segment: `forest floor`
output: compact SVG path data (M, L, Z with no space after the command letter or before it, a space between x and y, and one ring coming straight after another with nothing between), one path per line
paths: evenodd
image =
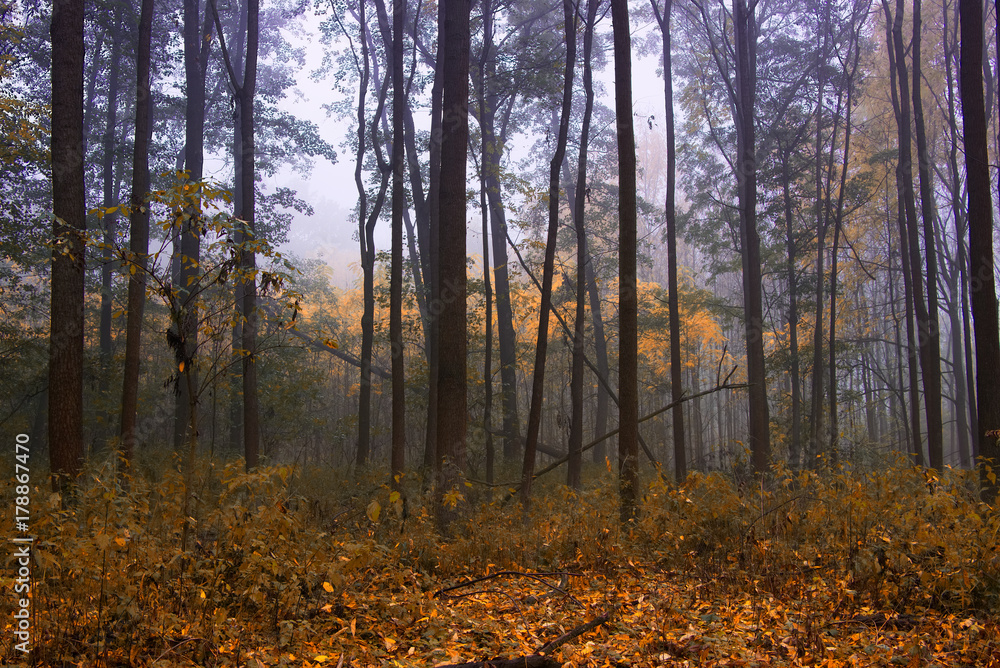
M34 489L30 658L14 649L15 560L9 556L4 570L0 656L8 665L67 666L355 666L435 666L511 658L526 666L1000 666L1000 518L995 508L976 501L972 474L950 471L940 474L899 466L868 473L775 471L762 483L740 483L720 474L692 475L682 487L651 479L637 520L620 525L613 477L605 470L588 471L593 482L579 494L555 484L540 485L527 515L502 487L493 495L473 487L451 495L455 518L443 536L416 479L403 487L406 500L373 480L330 482L329 473L276 468L243 475L239 465L201 462L186 529L183 511L184 479L178 472L131 480L126 492L107 471L91 471L73 503ZM12 520L4 516L1 527L13 536Z

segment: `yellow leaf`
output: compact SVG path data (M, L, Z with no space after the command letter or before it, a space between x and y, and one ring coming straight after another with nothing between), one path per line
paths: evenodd
M377 500L373 500L368 506L366 511L368 517L373 523L377 523L381 512L381 507Z
M127 542L125 538L119 537L115 539L115 543L120 547L123 548L126 546Z
M351 620L350 627L351 632L352 636L355 636L356 632L356 618L355 618Z
M204 590L200 590L200 597L201 599L205 599L206 597Z
M179 370L182 374L184 371L185 364L182 360L179 364Z
M313 659L318 663L322 663L328 660L329 657L325 655L318 655Z
M324 590L329 593L333 593L335 590L333 586L328 582L324 581L322 585Z

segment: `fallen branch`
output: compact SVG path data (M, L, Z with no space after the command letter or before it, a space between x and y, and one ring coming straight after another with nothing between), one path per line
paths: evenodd
M551 641L542 646L537 653L546 653L551 652L566 643L583 634L588 632L609 621L615 610L613 609L605 614L579 626Z
M557 661L550 657L536 654L512 659L496 659L484 661L442 665L436 668L560 668L561 664Z
M542 646L535 654L509 659L496 659L484 661L444 665L436 668L557 668L562 664L546 654L551 652L570 641L608 622L616 610L612 610L565 633Z
M501 571L496 573L465 581L456 585L440 589L434 594L434 598L462 598L472 594L449 594L449 592L465 588L478 583L502 577L522 577L532 579L541 583L551 589L571 599L582 607L586 606L566 591L565 587L570 575L582 577L581 574L562 572L539 573L535 574L515 571ZM561 576L560 586L554 585L546 580L546 576ZM493 590L477 590L471 593L482 593Z

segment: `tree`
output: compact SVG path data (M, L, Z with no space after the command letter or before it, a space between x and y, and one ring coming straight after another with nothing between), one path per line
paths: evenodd
M192 404L187 389L198 384L195 351L198 345L197 308L197 295L187 289L198 279L200 248L200 212L197 200L192 200L187 210L178 219L179 250L171 263L177 267L174 282L178 287L181 304L171 345L180 349L183 369L179 367L175 410L174 447L179 450L189 438L196 438L197 434L186 434L186 430L192 422L187 412ZM211 25L211 17L206 10L204 28L201 24L200 0L184 0L183 7L184 66L186 82L184 164L188 181L193 185L202 180L204 162L206 75L211 40L207 39Z
M671 31L670 26L673 0L665 0L662 12L655 0L650 1L661 35L664 85L665 119L667 138L667 179L665 201L666 235L668 259L668 297L670 313L670 347L671 401L675 403L671 416L673 431L675 478L678 483L684 482L687 472L686 449L683 414L683 406L679 401L682 395L682 373L678 284L676 212L676 149L673 104L673 90L671 54Z
M569 440L569 457L567 473L567 484L575 489L581 488L583 433L583 393L587 283L587 271L590 261L587 245L585 218L585 203L587 188L588 147L594 102L592 67L593 38L599 0L588 0L584 32L583 65L583 80L585 96L585 105L581 131L577 176L573 202L577 252L576 256L577 268L575 281L576 293L576 304L573 335L573 350L571 380L571 420Z
M83 458L83 399L85 195L83 145L84 2L76 0L54 0L50 33L52 44L51 84L52 88L51 136L53 227L54 244L52 257L49 362L49 446L53 488L57 493L74 481L81 469Z
M143 315L145 306L146 274L148 261L149 225L149 205L145 199L150 187L149 166L149 146L152 134L152 114L150 73L153 0L142 0L140 11L136 68L136 114L131 195L129 204L130 252L134 259L136 271L129 271L127 311L125 363L124 362L121 419L121 439L122 457L127 463L131 460L134 449Z
M619 475L620 515L623 523L633 519L636 513L638 478L638 348L637 325L638 304L637 287L637 259L636 158L632 106L631 75L631 45L627 0L611 0L614 52L616 131L618 144L619 200L619 443Z
M921 0L913 0L913 8L911 53L912 63L912 80L913 116L917 149L924 251L924 260L921 266L926 264L927 306L921 334L921 344L926 343L926 363L922 365L925 384L925 399L928 427L928 453L930 466L938 470L943 470L943 431L941 397L940 332L938 312L938 292L937 245L935 237L936 210L933 191L934 187L931 171L932 167L924 118L922 98L921 39L922 33ZM901 4L897 4L897 12L901 15ZM897 53L897 69L900 60Z
M961 43L960 48L960 81L969 211L969 275L971 283L970 294L975 333L978 424L977 438L983 500L990 502L997 497L998 437L997 432L1000 428L1000 376L996 371L1000 366L1000 338L994 274L993 228L988 155L987 148L989 143L982 80L983 29L982 6L978 0L960 0Z
M246 51L242 76L238 75L231 60L214 0L210 0L227 71L238 109L237 118L238 151L235 157L240 163L236 172L239 179L239 198L236 204L236 215L242 224L237 228L235 242L241 250L240 260L244 279L239 287L237 310L240 316L243 408L242 414L245 466L248 471L258 466L260 434L256 363L257 309L257 291L255 275L256 259L252 242L256 235L255 214L255 137L254 98L256 89L259 42L259 0L247 0L246 35Z
M470 21L470 0L444 0L439 10L443 19L443 32L439 38L444 46L439 210L440 220L438 227L439 269L437 297L440 311L439 350L448 352L438 356L437 445L436 461L439 478L438 494L450 493L456 481L456 471L464 471L467 418L467 361L466 180L468 128ZM442 513L441 520L447 525L447 513Z
M405 464L405 389L402 314L402 255L404 192L403 180L404 146L403 111L406 104L403 70L403 30L406 0L395 0L393 8L392 73L393 90L392 203L390 311L390 334L392 377L392 429L391 472L392 484L398 488Z
M522 475L521 494L522 503L526 508L529 502L539 436L544 388L544 380L548 341L549 312L552 307L552 289L559 217L560 170L565 157L571 109L576 48L575 7L570 0L563 0L566 43L566 57L564 71L564 86L555 152L550 164L548 199L548 230L545 249L537 341Z
M740 206L740 236L743 264L744 313L746 332L750 411L749 437L754 467L757 472L763 472L770 463L770 433L763 342L764 327L763 322L760 245L756 219L757 178L754 107L756 96L756 59L757 27L753 9L747 6L746 0L734 0L733 13L735 36L735 81L732 93L734 114L737 128L738 160L737 174Z

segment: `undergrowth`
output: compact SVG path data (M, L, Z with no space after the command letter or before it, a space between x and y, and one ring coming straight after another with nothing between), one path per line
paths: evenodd
M199 463L188 546L182 546L184 482L179 472L119 479L110 469L90 470L71 501L36 488L33 493L33 644L35 665L315 665L349 651L359 666L391 661L430 666L461 654L459 646L484 658L509 649L504 626L481 638L483 622L471 622L469 602L440 596L444 587L492 573L566 573L558 590L592 610L650 606L654 626L602 631L609 647L635 645L654 666L706 647L667 632L684 617L721 624L733 639L746 623L748 647L779 662L823 658L823 634L855 621L919 625L924 619L947 620L967 635L963 651L1000 659L1000 646L981 620L1000 612L1000 515L976 499L974 474L953 470L938 474L900 465L871 473L775 470L755 487L740 488L723 474L692 474L682 487L655 480L648 482L638 520L623 527L618 522L615 480L597 476L580 494L554 484L540 484L527 512L504 490L487 493L469 489L446 536L437 530L431 496L415 479L405 480L402 497L371 474L347 481L325 471L270 467L247 475L239 463ZM522 594L539 582L511 577L478 596L484 615L503 609L528 624ZM10 627L15 597L7 595L0 605L7 627L0 651L9 663L20 659ZM745 601L749 621L719 616ZM619 665L644 665L616 648ZM8 558L3 587L11 592L14 573ZM589 655L563 651L562 658L571 664ZM0 529L13 536L12 517L4 516ZM530 650L531 633L518 641Z

